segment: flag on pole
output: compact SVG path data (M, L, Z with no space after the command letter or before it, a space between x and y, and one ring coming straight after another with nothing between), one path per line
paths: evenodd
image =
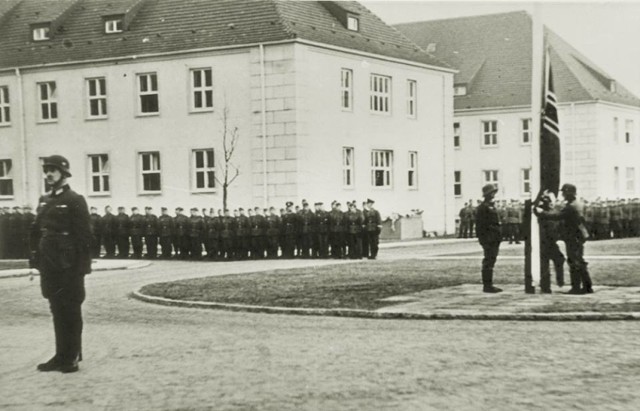
M546 50L544 58L545 62L545 82L543 108L541 123L540 150L540 192L547 190L554 193L557 197L559 191L561 158L560 149L560 131L558 118L557 101L554 91L553 76L548 50Z

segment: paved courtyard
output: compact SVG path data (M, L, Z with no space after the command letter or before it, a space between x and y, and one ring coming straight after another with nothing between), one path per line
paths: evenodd
M59 409L84 410L168 410L172 409L217 410L357 410L380 409L425 410L549 410L634 410L640 408L640 329L637 322L575 322L439 321L378 320L258 314L165 307L130 299L127 294L147 283L218 274L249 272L264 269L299 267L324 261L273 261L220 263L161 262L136 270L96 272L87 278L88 299L85 305L85 359L78 374L36 373L35 364L50 357L53 334L46 302L39 295L38 278L0 278L0 330L0 409L17 410ZM428 255L427 251L417 248L415 254Z

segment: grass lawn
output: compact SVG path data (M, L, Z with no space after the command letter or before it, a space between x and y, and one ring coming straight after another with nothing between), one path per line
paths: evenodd
M141 291L146 294L174 299L268 306L324 308L377 309L393 303L379 301L388 297L414 293L425 290L471 283L480 284L480 260L425 260L408 259L392 261L371 261L300 269L278 270L256 273L203 278L147 285ZM616 261L594 261L589 266L595 285L640 286L640 261L634 260ZM523 262L515 260L498 260L495 275L496 284L522 284Z
M0 260L0 270L18 269L29 268L29 265L27 260Z

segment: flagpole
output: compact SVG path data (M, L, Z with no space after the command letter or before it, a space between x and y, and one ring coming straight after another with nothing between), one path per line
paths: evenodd
M543 61L544 51L544 32L541 13L541 2L533 2L532 29L532 65L531 88L531 109L532 129L531 152L531 192L532 200L535 200L535 196L539 193L541 185L541 173L540 156L541 116L544 70L544 65ZM540 282L540 237L539 226L537 217L532 216L531 221L530 233L531 247L531 273L534 286L538 286Z

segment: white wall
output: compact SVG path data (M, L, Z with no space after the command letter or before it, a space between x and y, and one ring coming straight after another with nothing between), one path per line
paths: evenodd
M0 196L0 207L18 205L23 205L26 201L22 188L23 175L22 168L22 146L21 141L19 112L17 108L17 103L19 100L19 84L16 77L12 73L0 72L0 86L7 86L9 91L11 124L4 124L0 125L0 160L12 160L12 166L11 175L13 179L14 196Z

